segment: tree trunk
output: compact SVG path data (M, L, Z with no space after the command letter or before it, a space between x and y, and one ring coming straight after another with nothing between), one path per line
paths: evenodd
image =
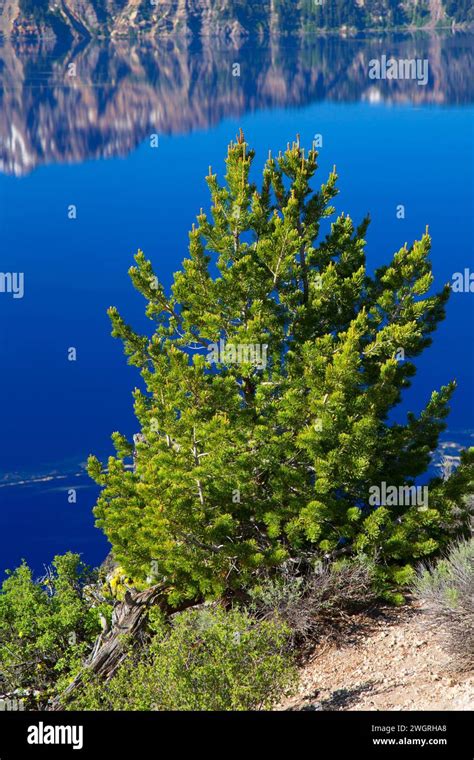
M167 611L169 610L168 604L163 597L164 586L159 585L137 593L126 592L124 601L118 604L113 611L111 627L107 633L102 633L97 639L93 650L85 666L63 693L60 698L56 698L49 709L55 711L61 710L63 702L68 700L71 696L82 683L85 674L98 676L106 680L113 675L123 660L126 654L124 637L137 638L144 629L147 619L147 613L150 607L157 604Z

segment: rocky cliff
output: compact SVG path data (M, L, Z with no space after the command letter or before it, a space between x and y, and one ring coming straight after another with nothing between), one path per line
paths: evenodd
M5 36L72 37L105 36L151 36L177 34L206 36L213 35L235 37L269 33L285 34L332 30L351 31L365 29L444 25L474 22L474 12L471 0L261 0L257 3L253 0L0 0L0 32Z

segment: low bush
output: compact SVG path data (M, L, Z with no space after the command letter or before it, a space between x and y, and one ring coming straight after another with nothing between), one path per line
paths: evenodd
M451 656L456 669L463 671L472 671L474 667L474 537L469 540L455 544L444 559L440 560L437 564L423 567L419 572L414 585L415 596L422 602L425 610L434 625L444 646Z
M287 566L277 578L266 582L251 592L252 608L260 619L279 618L290 628L292 645L299 648L303 653L322 636L335 638L345 626L348 616L368 608L375 603L377 596L374 566L362 556L330 565L317 562L311 571L303 574L290 570Z
M286 694L291 692L296 682L296 671L287 645L289 632L286 626L274 620L256 621L247 612L234 609L226 611L221 608L206 607L176 614L170 623L158 621L155 634L150 645L139 653L131 651L123 664L107 683L90 681L73 701L67 705L67 709L106 710L134 710L225 711L269 709Z
M0 590L0 694L19 690L26 695L27 707L44 706L56 688L61 688L81 666L101 628L101 620L109 614L110 607L96 603L88 592L98 575L81 562L78 554L68 553L56 557L43 578L36 580L26 562L8 574Z

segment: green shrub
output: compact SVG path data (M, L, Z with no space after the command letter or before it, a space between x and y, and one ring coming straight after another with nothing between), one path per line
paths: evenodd
M469 541L461 542L453 546L446 558L441 560L434 566L425 567L420 570L414 585L414 593L422 603L445 647L452 657L454 666L459 670L472 671L474 667L474 540L472 537Z
M78 697L69 705L68 709L109 710L147 710L214 711L259 710L269 708L290 691L295 683L295 669L287 649L288 629L277 621L256 621L246 612L209 607L176 614L170 624L159 623L150 646L138 654L130 652L127 659L105 686L103 682L89 682Z
M8 692L18 689L31 696L35 691L39 706L46 701L56 688L67 682L73 673L80 668L82 661L101 629L100 614L106 612L102 605L94 606L86 591L97 575L81 562L78 554L68 553L62 556L55 557L51 568L41 580L35 581L31 570L25 562L8 575L0 590L0 692Z

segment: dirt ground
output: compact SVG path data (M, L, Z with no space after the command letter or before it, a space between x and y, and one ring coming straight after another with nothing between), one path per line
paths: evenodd
M396 609L385 609L360 629L354 631L343 645L323 644L315 649L308 664L301 669L301 681L298 695L282 703L280 709L289 710L474 710L474 674L460 676L453 669L448 656L440 646L435 631L427 625L427 620L418 607L414 605Z

